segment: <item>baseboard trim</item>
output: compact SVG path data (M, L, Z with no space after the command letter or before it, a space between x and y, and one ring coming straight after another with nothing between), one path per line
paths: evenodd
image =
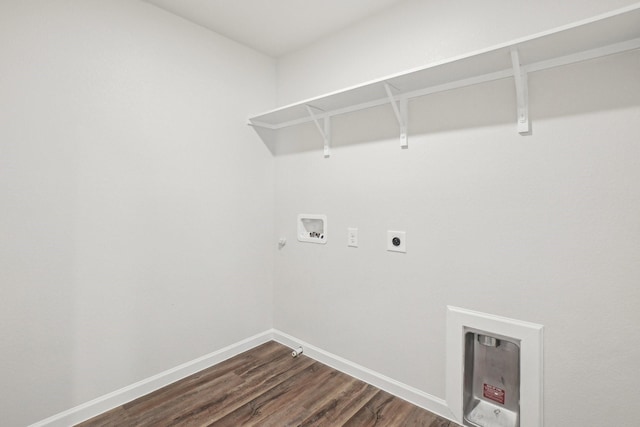
M145 395L188 376L219 363L273 339L273 330L268 330L196 359L188 362L95 399L35 423L28 427L66 427L80 423L116 407Z
M319 348L276 329L272 329L272 340L292 348L303 347L303 353L311 358L390 393L442 417L457 422L452 412L449 408L445 400L429 394L348 360Z
M311 358L381 389L447 419L456 421L445 400L429 394L319 348L276 329L270 329L224 348L178 366L105 395L30 425L29 427L66 427L80 423L121 405L143 396L170 384L267 342L272 340L292 348L303 347L304 354Z

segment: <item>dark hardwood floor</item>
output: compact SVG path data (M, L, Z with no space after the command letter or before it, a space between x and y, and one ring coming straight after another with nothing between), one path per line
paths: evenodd
M365 383L302 355L296 358L291 357L290 349L275 342L269 342L96 417L78 425L82 427L115 426L296 426L403 426L454 427L458 425Z

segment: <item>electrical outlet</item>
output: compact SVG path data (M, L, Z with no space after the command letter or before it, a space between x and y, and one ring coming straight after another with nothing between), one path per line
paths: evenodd
M358 247L358 229L356 228L348 228L348 246L351 247Z
M397 252L406 253L406 232L402 231L387 231L387 250L390 251Z

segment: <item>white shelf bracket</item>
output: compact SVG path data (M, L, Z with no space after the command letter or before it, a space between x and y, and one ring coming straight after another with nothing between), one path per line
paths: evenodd
M516 48L511 48L511 58L516 90L517 104L517 129L520 134L525 134L529 132L530 128L529 124L528 97L528 83L527 72L520 67L519 53Z
M388 97L391 104L400 128L400 142L401 148L408 148L407 126L408 120L408 97L401 97L398 103L396 103L395 98L392 92L391 87L388 83L383 83Z
M326 115L323 119L323 126L321 126L318 118L313 111L311 106L305 105L306 108L310 116L314 122L317 128L323 139L324 151L324 157L326 158L330 157L331 135L331 125L330 116Z

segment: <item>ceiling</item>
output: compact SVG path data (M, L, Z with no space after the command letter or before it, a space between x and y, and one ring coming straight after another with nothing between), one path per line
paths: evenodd
M278 57L301 48L403 0L226 0L144 0L161 8L271 56Z

